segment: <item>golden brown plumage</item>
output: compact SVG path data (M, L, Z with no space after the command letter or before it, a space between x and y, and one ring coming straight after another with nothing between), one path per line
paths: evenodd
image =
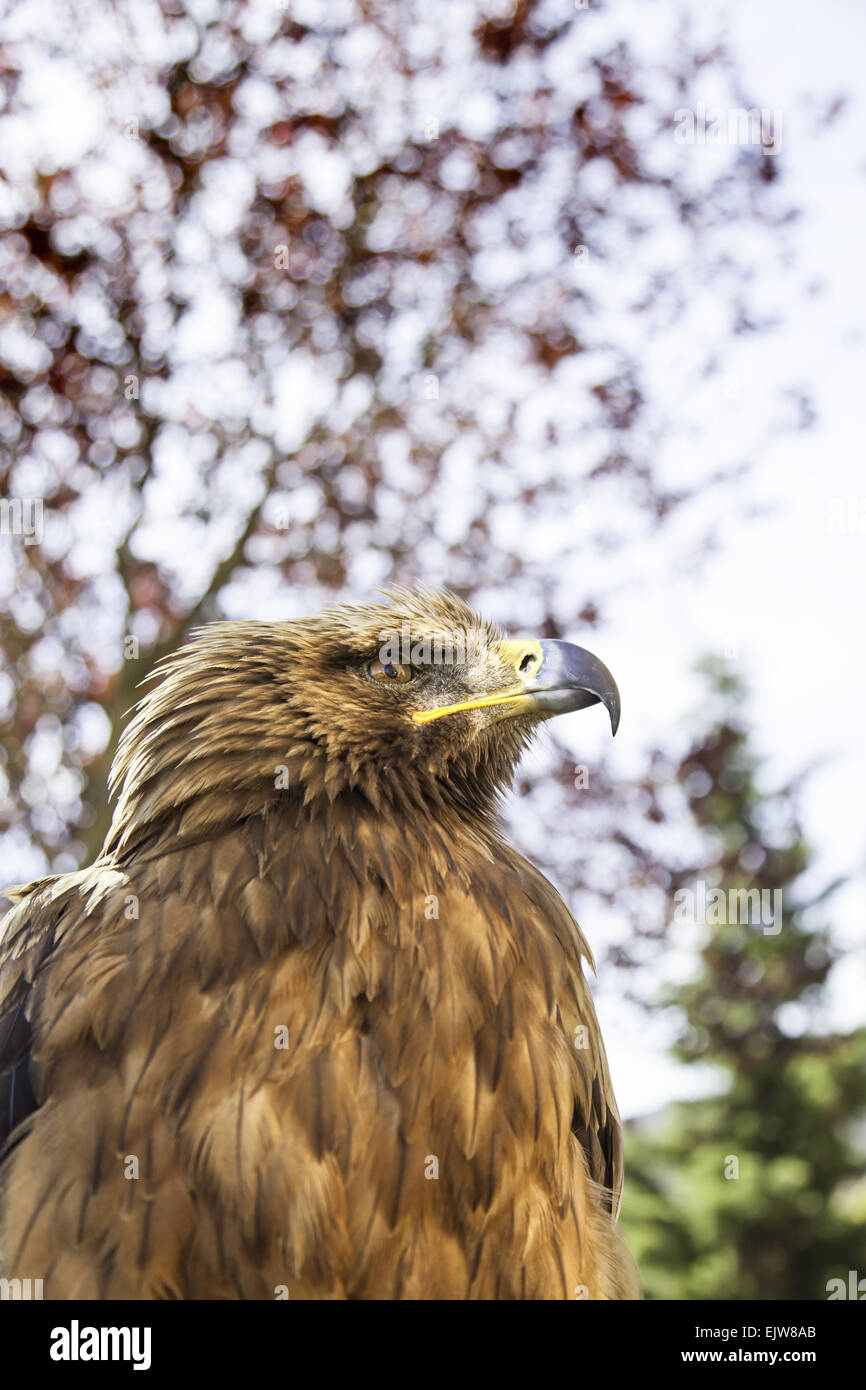
M103 853L91 868L23 887L0 936L0 1097L11 1138L0 1171L0 1274L43 1279L46 1298L638 1298L637 1273L614 1226L622 1173L620 1126L582 960L592 958L579 929L555 889L501 838L495 803L539 717L603 699L614 717L615 688L600 663L565 644L506 643L453 596L399 591L388 604L334 610L299 623L215 623L170 659L124 735L112 776L120 796ZM407 623L414 638L444 633L468 638L466 661L380 662L383 636Z

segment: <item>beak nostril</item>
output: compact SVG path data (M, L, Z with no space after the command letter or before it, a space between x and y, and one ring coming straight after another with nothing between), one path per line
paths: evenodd
M537 655L533 652L527 652L520 661L518 669L519 673L523 675L528 674L533 668L537 661Z

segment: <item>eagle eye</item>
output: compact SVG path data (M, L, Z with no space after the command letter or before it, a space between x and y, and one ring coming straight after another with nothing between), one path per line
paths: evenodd
M415 672L411 666L389 662L383 662L378 659L367 665L367 673L372 679L383 682L405 683L413 679Z

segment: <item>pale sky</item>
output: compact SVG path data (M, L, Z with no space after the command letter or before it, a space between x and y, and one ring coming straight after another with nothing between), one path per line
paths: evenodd
M629 729L664 747L678 747L689 733L688 715L701 707L699 689L688 668L701 651L732 649L751 687L756 745L770 757L770 776L780 781L817 762L803 801L805 828L818 853L815 884L845 873L860 876L836 897L831 911L838 939L856 950L833 975L836 1026L862 1026L866 1020L866 815L863 791L866 781L866 649L863 610L866 593L866 330L863 325L866 302L866 119L862 61L866 46L866 7L857 0L829 0L817 8L807 0L732 0L723 11L753 104L783 113L782 161L787 192L803 213L793 238L799 260L800 293L785 303L783 325L743 342L741 381L697 427L691 446L698 453L729 425L738 429L752 389L769 395L774 380L804 382L819 414L813 429L768 440L754 460L755 472L747 487L749 501L763 500L767 513L746 518L727 506L718 521L719 548L707 561L699 578L673 576L666 556L656 555L658 573L647 573L639 602L628 592L612 615L602 651L623 690L623 727L614 749L624 768L629 767ZM603 987L600 1006L617 1092L624 1115L646 1113L671 1094L686 1096L700 1085L698 1077L659 1058L646 1036L646 1021L623 1010ZM692 0L685 6L702 24L719 22L717 8ZM822 124L822 109L842 93L849 103L835 124ZM679 343L685 373L691 343L685 336Z

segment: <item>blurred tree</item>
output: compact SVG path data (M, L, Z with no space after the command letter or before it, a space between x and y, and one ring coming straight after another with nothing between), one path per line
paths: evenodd
M0 501L44 504L43 538L0 533L0 719L5 750L0 800L7 877L73 867L99 850L108 819L104 785L118 730L142 676L197 623L221 615L289 616L390 580L445 582L468 597L495 597L495 616L553 634L601 621L606 592L641 582L647 545L681 568L703 548L708 519L694 517L671 547L657 547L657 532L749 462L740 451L690 451L687 476L659 445L673 428L654 381L675 380L679 430L722 409L725 344L760 330L769 313L758 288L761 259L778 266L790 214L777 189L779 162L752 145L694 149L673 141L673 113L711 73L721 102L742 103L732 60L717 44L693 40L674 11L638 25L629 6L575 11L537 0L428 6L413 0L160 0L52 0L12 9L0 55ZM757 380L758 419L778 432L772 390Z
M683 1062L712 1062L720 1069L724 1087L717 1096L676 1105L628 1127L625 1219L648 1296L657 1298L810 1300L827 1298L827 1280L866 1275L866 1028L847 1035L834 1032L827 1004L826 982L836 954L821 920L832 888L810 900L802 884L811 860L798 823L795 786L769 794L759 790L760 770L742 714L743 689L725 667L711 662L707 668L717 715L676 771L707 850L685 903L695 907L702 939L697 974L669 991L662 1002L682 1013L683 1027L675 1053ZM678 864L670 873L680 892L688 881Z

